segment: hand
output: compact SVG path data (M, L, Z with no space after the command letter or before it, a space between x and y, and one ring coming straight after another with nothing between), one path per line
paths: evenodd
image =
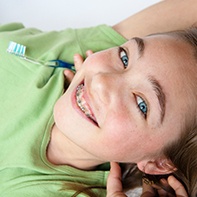
M76 71L78 71L81 67L84 61L83 57L79 54L75 54L74 57L74 63ZM88 57L94 53L90 50L89 50L87 51L86 52L86 57Z
M121 175L121 169L119 165L117 164L119 163L111 162L111 167L107 182L107 197L126 197L126 196L122 190Z
M143 192L141 196L142 197L153 197L160 196L177 197L188 197L187 193L183 185L173 176L169 176L167 180L165 179L161 179L161 183L165 186L171 186L174 191L175 191L175 195L173 195L167 192L160 187L154 184L152 185L148 185L143 182ZM157 191L157 195L156 193Z
M159 196L178 197L188 197L187 193L182 184L173 176L169 176L167 180L162 179L162 181L161 181L163 185L170 185L174 190L176 194L176 196L170 194L165 191L159 187L155 185L148 185L144 183L143 184L143 192L141 196L142 197L154 197ZM126 196L123 191L121 180L121 169L118 163L112 162L111 163L111 167L107 182L107 197L126 197ZM157 194L155 193L155 189L157 190Z
M78 71L82 65L84 61L84 60L80 54L75 54L74 57L74 63L76 71ZM65 69L64 72L64 74L69 84L70 84L74 76L74 72L68 69ZM87 52L86 50L86 55L87 57L91 55L92 54L94 53L90 50L88 50Z

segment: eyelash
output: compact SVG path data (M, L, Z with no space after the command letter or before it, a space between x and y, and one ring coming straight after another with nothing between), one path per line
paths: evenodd
M142 112L142 114L146 120L147 117L148 107L146 103L141 97L136 95L136 100L138 108L140 112L141 114ZM141 104L144 103L145 105L145 109L144 111L144 106L140 107L140 103Z
M127 53L125 49L121 47L119 47L119 55L124 67L125 70L128 66L128 63L129 59L127 55Z
M137 108L138 108L140 113L144 116L145 120L147 118L147 114L148 108L146 103L141 97L136 95ZM124 67L125 70L128 66L128 63L129 59L127 55L127 53L125 49L121 47L119 47L119 55ZM143 103L145 104L145 112L144 110L144 106L140 106L142 107L139 106ZM139 100L139 104L138 102Z

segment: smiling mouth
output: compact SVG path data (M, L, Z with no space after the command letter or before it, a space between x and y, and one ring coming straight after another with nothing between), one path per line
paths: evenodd
M89 119L95 124L98 126L98 124L94 115L90 107L86 101L84 97L84 84L80 84L77 88L76 93L76 101L78 106L81 110L86 116Z

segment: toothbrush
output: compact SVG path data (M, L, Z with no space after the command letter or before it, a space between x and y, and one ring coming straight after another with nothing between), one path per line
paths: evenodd
M45 62L43 61L39 61L33 58L29 57L25 55L26 50L26 46L22 45L12 41L11 40L7 49L7 52L11 54L13 54L27 61L32 62L32 63L41 65L51 67L65 68L69 69L73 71L75 71L74 65L64 61L60 60L50 60Z
M20 57L25 60L33 63L42 65L43 63L41 61L37 61L29 57L25 56L26 46L22 45L12 41L11 40L7 49L7 52L11 54L13 54Z

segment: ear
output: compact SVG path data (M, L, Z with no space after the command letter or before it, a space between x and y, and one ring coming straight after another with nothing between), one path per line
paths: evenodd
M143 172L145 172L145 173L154 175L158 174L162 175L160 174L168 174L173 172L177 170L176 168L171 161L172 160L170 160L166 158L159 158L155 160L144 161L137 163L138 168Z

